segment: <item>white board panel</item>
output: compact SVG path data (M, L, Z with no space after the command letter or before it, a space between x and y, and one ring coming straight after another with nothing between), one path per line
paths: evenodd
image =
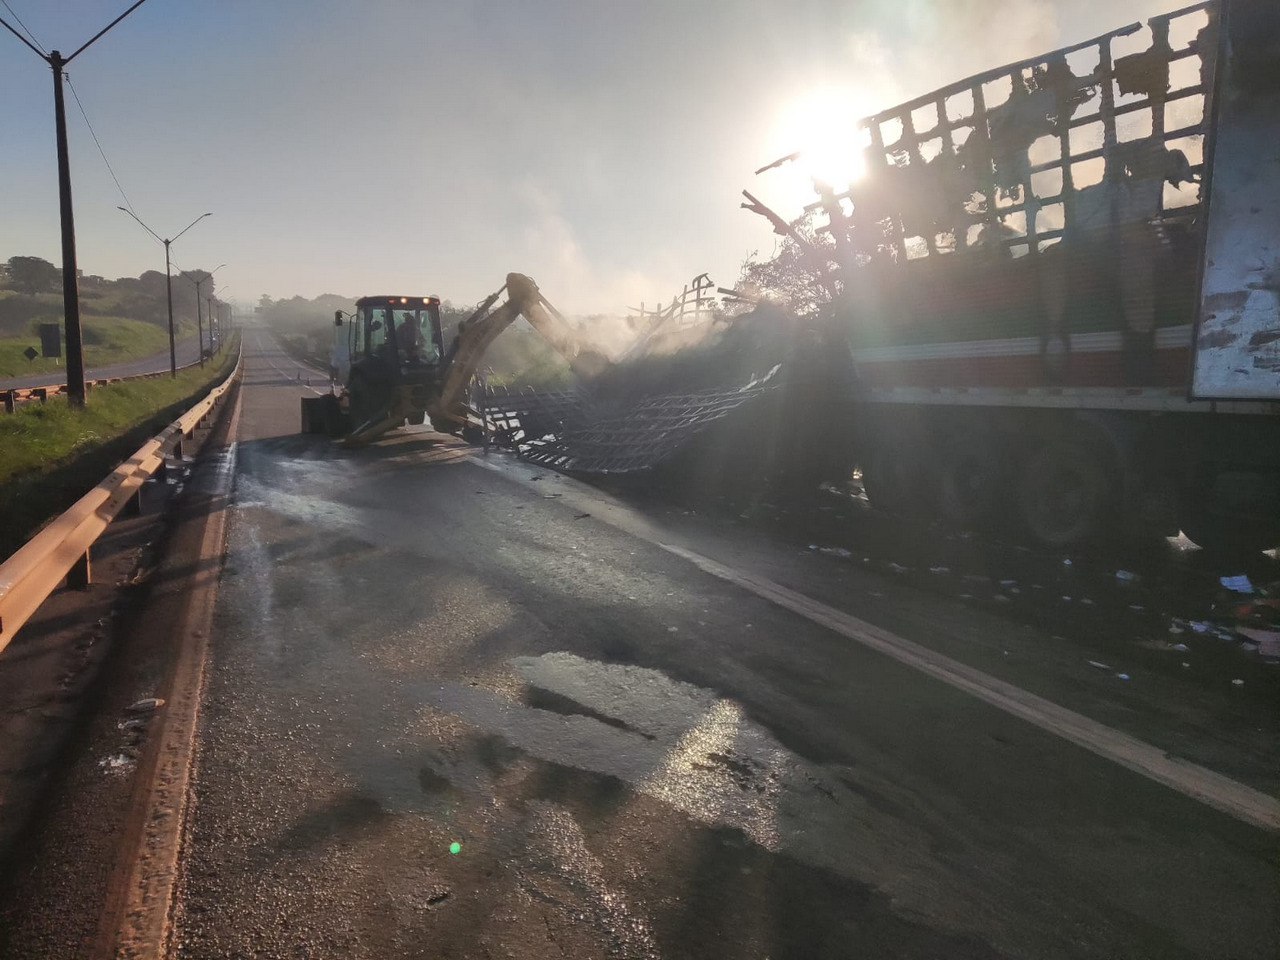
M1248 1L1229 5L1230 17L1218 78L1217 113L1211 172L1206 243L1192 391L1196 398L1280 399L1280 3Z

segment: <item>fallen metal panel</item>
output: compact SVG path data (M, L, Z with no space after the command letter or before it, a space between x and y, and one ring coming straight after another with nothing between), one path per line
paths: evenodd
M523 459L553 468L581 473L624 474L651 470L716 423L777 388L772 374L736 390L649 397L623 404L609 404L593 400L586 391L546 394L533 393L490 397L485 404L486 415L499 431L505 431L509 442Z
M1207 399L1280 399L1280 195L1280 70L1274 66L1280 47L1280 10L1260 4L1230 4L1218 86L1208 205L1209 210L1192 387L1193 397Z

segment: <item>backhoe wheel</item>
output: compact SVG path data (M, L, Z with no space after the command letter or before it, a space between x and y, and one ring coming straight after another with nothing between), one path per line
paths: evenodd
M1090 540L1100 533L1112 501L1110 479L1099 451L1085 444L1068 441L1055 440L1047 442L1031 455L1020 472L1017 493L1022 520L1031 536L1041 545L1055 549L1076 545Z
M976 525L992 520L998 511L1008 481L1004 453L997 441L990 437L970 435L952 441L941 453L937 493L939 510L945 519L962 526Z
M357 429L372 420L385 414L388 406L388 391L379 389L370 379L359 372L352 375L348 389L350 400L351 418L353 429Z

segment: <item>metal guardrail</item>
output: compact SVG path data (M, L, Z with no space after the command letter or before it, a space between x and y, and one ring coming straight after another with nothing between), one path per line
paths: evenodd
M0 653L5 649L19 630L65 579L69 588L83 588L90 583L90 549L114 519L130 502L136 503L143 483L161 468L170 452L181 456L181 445L207 416L230 387L243 367L243 350L234 368L217 387L133 454L100 483L38 533L0 565Z
M45 402L48 397L65 394L68 386L64 381L39 386L20 388L12 388L0 390L0 399L5 413L14 413L19 404L32 401ZM156 371L119 377L97 378L85 381L86 391L99 386L141 379L150 379L170 375L170 371L166 369ZM175 372L186 370L199 364L200 360L195 360L177 367Z

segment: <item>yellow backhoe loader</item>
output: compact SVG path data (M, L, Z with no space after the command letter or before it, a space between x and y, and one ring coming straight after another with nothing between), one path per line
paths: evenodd
M533 279L511 272L502 288L484 300L472 315L460 324L452 343L444 347L438 297L371 296L358 299L353 315L337 311L331 365L336 389L333 394L302 399L302 432L326 433L353 447L365 444L408 421L419 425L429 418L436 430L460 434L470 440L479 439L484 421L468 402L469 386L491 342L521 315L566 359L576 375L593 378L611 364L604 354L582 343L578 333L542 295Z

